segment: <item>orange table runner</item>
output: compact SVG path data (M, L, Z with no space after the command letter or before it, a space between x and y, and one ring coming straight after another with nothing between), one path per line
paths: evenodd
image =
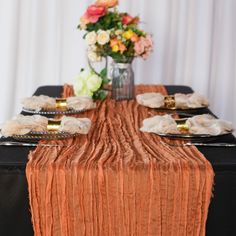
M134 101L115 102L109 98L102 102L98 102L97 109L85 112L76 116L91 118L93 125L88 135L81 135L77 138L65 140L56 140L50 142L66 145L68 147L46 147L38 146L29 156L26 172L28 183L32 218L35 235L72 236L88 235L113 236L140 236L153 235L176 236L205 235L205 225L211 196L214 173L210 164L196 147L169 147L160 143L160 137L154 134L139 132L143 119L150 117L149 109L139 105ZM153 91L167 94L164 86L147 86L141 85L136 87L136 93L140 93ZM64 97L73 94L71 86L64 86Z

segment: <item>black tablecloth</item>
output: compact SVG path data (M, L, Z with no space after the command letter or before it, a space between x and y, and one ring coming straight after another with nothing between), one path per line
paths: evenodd
M25 168L29 151L33 148L19 147L5 147L1 146L0 149L0 236L29 236L33 235L32 224L31 225L29 202L27 188L27 183L25 175ZM215 172L214 196L211 203L207 223L207 236L236 236L236 152L236 148L203 147L199 149L211 163ZM34 95L44 94L55 97L59 97L62 91L62 86L46 86L38 88ZM184 86L166 86L168 93L171 94L178 92L185 93L193 92L191 88ZM235 138L231 135L228 135L217 141L222 142L236 142ZM206 109L197 110L198 115L205 112L209 113L210 111Z

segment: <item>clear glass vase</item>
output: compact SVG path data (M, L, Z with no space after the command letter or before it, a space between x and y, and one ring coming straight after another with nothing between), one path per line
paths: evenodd
M132 62L128 63L118 63L114 62L113 61L111 70L112 86L112 99L119 100L129 100L134 98L134 74L132 66Z

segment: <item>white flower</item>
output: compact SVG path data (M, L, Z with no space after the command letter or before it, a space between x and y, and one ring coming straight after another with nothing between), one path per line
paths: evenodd
M90 45L88 48L88 50L92 51L96 51L97 50L97 46L95 45Z
M120 30L116 30L115 33L117 36L122 34L123 32L123 31L119 29Z
M101 56L97 55L97 53L95 51L89 50L87 56L88 54L88 57L89 61L93 62L97 62L101 61L102 57L101 59Z
M102 82L102 78L99 76L95 74L94 74L88 78L87 83L87 88L92 92L94 92L98 90L101 86Z
M80 92L75 94L78 96L87 96L92 97L93 96L93 92L85 88L83 90L79 91Z
M80 91L82 91L84 86L84 81L78 78L76 81L74 88L75 92Z
M104 45L110 41L110 37L109 32L102 30L100 30L99 32L98 30L97 41L100 45Z
M84 71L80 72L79 76L77 77L76 82L74 86L74 91L77 96L84 95L86 88L86 82L87 80L92 74L90 70L82 70Z
M102 78L96 74L91 70L83 70L79 75L76 80L76 82L74 86L74 91L76 96L82 96L86 95L92 97L94 92L95 92L101 87L102 83Z
M90 45L94 45L97 41L97 35L95 31L91 31L93 32L89 32L86 36L85 39L87 44Z
M86 81L88 78L89 77L92 75L90 70L84 70L81 72L80 73L78 77L78 80Z

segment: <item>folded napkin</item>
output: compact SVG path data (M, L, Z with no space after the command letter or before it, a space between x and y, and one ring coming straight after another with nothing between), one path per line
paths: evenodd
M52 110L56 108L56 99L48 96L42 95L38 96L34 96L26 98L23 99L22 102L24 108L32 110L39 111L42 109L48 110ZM76 97L69 97L66 99L67 103L67 107L70 109L78 110L82 110L86 109L86 110L95 108L96 106L96 104L94 103L92 98L87 96L80 96Z
M49 110L55 109L56 105L56 99L48 96L42 95L39 96L34 96L26 98L25 97L22 101L22 104L24 108L32 110L39 111L42 109Z
M179 134L180 132L177 127L177 124L173 118L169 115L159 116L158 115L153 117L145 119L143 122L143 126L140 130L143 132L155 133L160 134L168 134L166 133L173 134Z
M42 132L47 131L48 118L38 115L28 116L19 115L10 120L5 122L2 126L1 132L3 136L8 137L8 136L17 135L24 135L32 131L35 132Z
M163 107L165 103L164 102L164 98L165 98L161 93L157 93L151 92L153 93L146 93L137 95L136 98L137 102L141 105L146 106L152 108L158 108Z
M188 94L182 94L178 93L174 95L175 101L175 107L178 108L196 108L200 107L207 106L209 105L208 100L204 97L196 93ZM159 93L143 93L145 94L140 94L136 96L137 102L141 105L146 106L152 108L160 108L165 106L165 96Z
M96 108L96 103L94 103L92 98L88 96L80 96L78 97L68 97L67 100L67 106L69 109L80 110L87 110L91 109Z
M198 115L188 119L186 123L189 128L189 132L192 134L201 134L218 135L227 133L232 131L233 129L232 123L223 120L217 119L214 117L210 115L206 114L202 115Z
M59 131L61 131L72 134L80 133L81 134L87 134L91 126L91 120L87 118L79 118L63 116L61 122L61 124L59 128Z
M44 132L48 131L47 128L48 122L48 118L39 115L27 116L19 115L14 118L13 119L6 122L2 125L1 134L6 137L12 136L15 135L23 135L27 134L31 132ZM59 131L61 131L72 134L78 133L81 134L86 134L88 133L91 126L91 122L90 119L86 118L79 118L69 117L63 116L61 120L61 124L59 127Z
M202 115L198 115L191 118L186 119L186 125L188 128L188 133L193 134L211 135L214 136L227 133L233 131L232 123L223 120L217 119L214 117L208 114L204 114ZM143 122L143 126L140 130L144 132L147 132L161 134L177 134L181 133L180 129L178 129L178 125L174 119L169 115L165 115L163 116L156 116L149 118L145 119Z
M208 100L204 97L196 93L188 94L184 94L178 93L174 95L175 99L175 104L176 108L182 108L180 109L187 108L197 108L205 106L208 106L209 104Z

